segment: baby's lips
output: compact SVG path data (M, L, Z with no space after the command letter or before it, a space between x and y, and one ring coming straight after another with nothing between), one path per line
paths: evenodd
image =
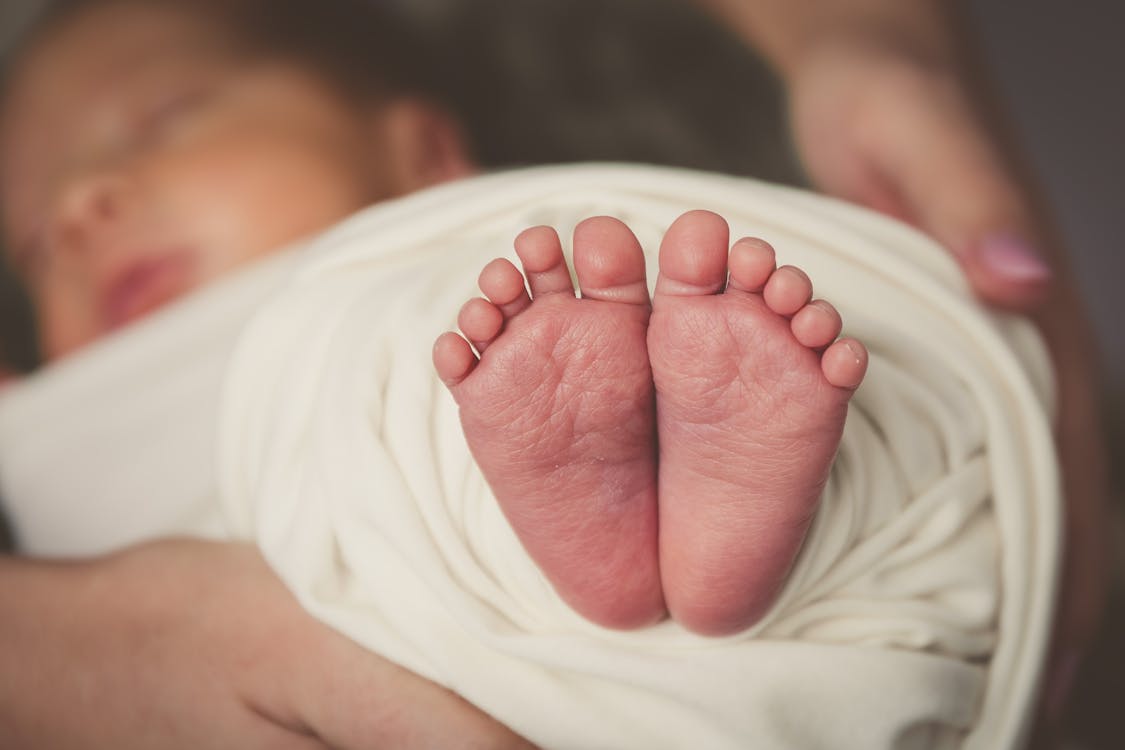
M148 314L180 296L190 288L191 272L189 258L182 253L155 259L147 259L136 264L120 276L109 288L104 297L104 313L111 329L119 327Z

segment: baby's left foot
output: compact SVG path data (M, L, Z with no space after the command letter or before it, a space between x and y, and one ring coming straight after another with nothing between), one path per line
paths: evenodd
M574 263L583 297L577 298L555 230L541 226L522 233L515 243L525 274L505 260L494 261L481 273L480 286L490 301L476 299L464 306L459 322L463 332L481 354L479 362L464 338L448 332L435 343L434 364L458 403L467 442L507 518L526 549L565 601L586 618L610 627L636 627L652 623L665 615L657 559L655 436L653 388L646 347L646 329L650 311L643 252L630 230L614 218L598 217L582 222L574 232Z
M680 217L667 232L660 250L660 273L653 302L648 343L657 396L660 500L660 557L666 602L673 617L690 629L715 636L748 627L763 614L780 589L814 513L840 439L850 396L863 377L868 354L856 340L835 340L841 329L840 317L829 303L811 300L812 286L803 272L793 267L775 268L773 248L759 240L740 240L728 251L728 230L723 218L699 210Z

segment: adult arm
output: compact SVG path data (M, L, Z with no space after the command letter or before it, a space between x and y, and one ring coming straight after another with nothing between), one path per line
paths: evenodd
M1004 121L957 3L940 0L698 0L765 55L786 84L796 145L810 177L824 191L903 219L935 237L958 259L979 297L996 306L1030 313L1044 335L1055 363L1060 406L1056 428L1067 502L1064 572L1053 647L1044 694L1048 714L1058 719L1080 654L1094 635L1099 621L1106 583L1105 511L1108 495L1105 445L1098 403L1100 384L1095 340L1044 199L1014 145L1018 140Z
M0 557L0 731L0 747L206 748L447 747L502 748L529 747L522 740L453 694L365 650L308 616L273 574L254 548L248 546L186 540L157 542L94 561L52 563Z

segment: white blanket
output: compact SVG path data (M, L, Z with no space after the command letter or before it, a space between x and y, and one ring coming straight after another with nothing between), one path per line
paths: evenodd
M439 188L370 210L339 227L303 254L300 268L246 328L229 363L220 418L218 465L222 499L235 535L254 539L309 610L365 645L465 696L533 741L549 748L1016 748L1027 730L1047 638L1058 553L1058 486L1048 422L1050 379L1044 353L1028 326L980 311L945 253L915 232L863 211L797 191L742 180L653 168L579 166L494 175ZM553 223L566 238L575 223L590 214L613 214L634 227L651 258L663 231L684 209L712 208L731 221L733 235L760 235L776 245L781 262L801 265L873 353L869 375L853 402L840 453L813 528L782 596L761 624L743 635L720 640L697 638L668 623L635 634L600 630L569 611L527 558L468 455L452 401L431 371L429 352L435 335L449 328L488 258L511 254L511 238L529 224ZM31 451L21 435L52 391L65 392L83 430L94 434L105 421L176 441L166 419L120 420L103 405L96 420L83 420L81 376L100 371L120 377L119 396L151 386L162 364L130 374L121 368L145 337L142 330L73 361L0 399L0 476L22 539L41 551L83 552L108 542L52 541L51 520L35 517L36 472L71 459L42 438ZM192 361L224 363L231 346L229 320L211 326L225 333L182 341ZM150 324L150 331L205 317L217 304L198 297ZM166 388L152 402L213 397L217 363L194 390ZM260 299L263 276L254 272L229 282L230 298ZM115 514L143 514L154 499L117 485L115 492L133 492ZM117 476L135 455L117 456L88 471ZM89 483L74 503L103 501Z

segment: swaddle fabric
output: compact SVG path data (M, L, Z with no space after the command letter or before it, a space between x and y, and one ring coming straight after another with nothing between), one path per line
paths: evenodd
M1028 325L977 307L947 253L913 231L868 212L806 193L739 179L657 168L606 165L542 168L475 178L374 207L339 226L311 246L239 275L0 394L0 491L26 551L54 555L92 554L175 531L252 539L309 611L366 646L458 693L546 748L1018 748L1029 724L1048 634L1058 558L1059 492L1049 428L1051 380L1043 349ZM568 610L523 551L467 452L454 403L429 366L433 338L451 327L484 262L511 252L513 236L531 224L554 224L567 242L574 224L592 214L614 214L634 228L649 256L651 281L660 236L676 216L691 208L710 208L729 219L733 236L760 235L775 245L780 262L801 265L872 353L869 373L851 406L842 446L809 537L779 601L752 631L724 639L698 638L669 623L629 634L597 628Z
M160 536L187 534L219 539L230 536L217 500L215 450L220 393L230 355L248 318L289 274L300 256L294 247L201 290L0 391L0 496L22 553L38 556L69 557L97 555Z
M541 169L477 178L379 208L341 227L315 248L291 283L249 326L232 362L222 414L220 476L224 502L239 534L254 539L308 609L361 643L461 694L537 744L552 748L997 748L1017 746L1027 725L1047 635L1057 558L1058 488L1048 421L1049 375L1042 349L1024 324L981 312L946 253L916 233L870 213L801 192L736 179L650 168L585 166ZM781 598L762 622L745 634L715 641L696 637L669 623L631 634L600 629L568 611L521 548L467 452L454 404L429 366L433 338L452 325L484 262L511 253L512 238L529 224L554 224L564 237L585 216L610 213L632 226L652 260L661 235L678 214L700 206L726 216L734 234L767 237L784 263L800 264L872 352L869 375L853 401L842 446L812 530Z

